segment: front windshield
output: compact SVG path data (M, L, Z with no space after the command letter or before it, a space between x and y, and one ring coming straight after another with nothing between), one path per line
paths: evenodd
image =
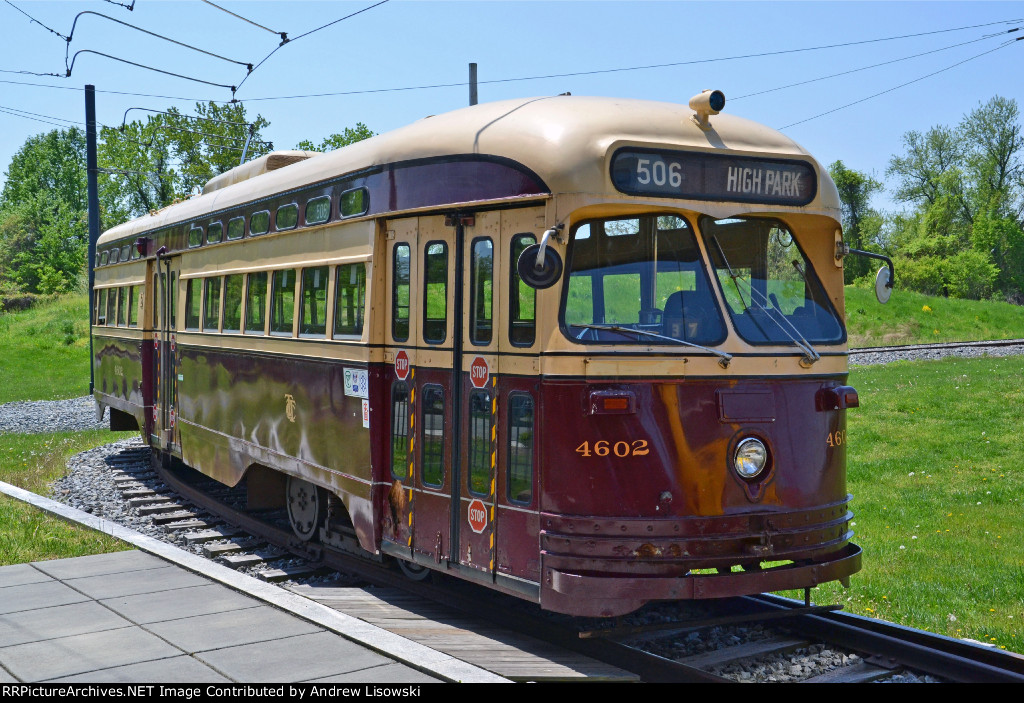
M622 344L672 344L673 340L704 345L717 344L725 339L726 329L699 252L693 231L686 221L676 215L648 215L591 220L576 226L569 256L566 300L563 309L563 326L569 336L578 341Z
M719 220L703 217L700 224L706 247L736 330L747 341L755 344L792 343L797 339L813 343L835 343L843 341L844 329L813 270L788 228L778 220L762 218L734 218Z

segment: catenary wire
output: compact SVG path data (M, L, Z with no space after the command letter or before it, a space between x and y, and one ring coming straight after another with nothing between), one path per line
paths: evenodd
M201 0L205 3L213 7L237 18L238 19L276 35L278 35L285 39L287 38L287 33L283 32L279 32L259 24L253 21L235 13L208 0Z

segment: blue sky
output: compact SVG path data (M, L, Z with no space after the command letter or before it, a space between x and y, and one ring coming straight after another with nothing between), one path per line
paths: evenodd
M302 38L304 33L377 2L239 2L215 0L216 4L295 40L279 48L247 78L244 67L176 46L92 14L79 17L69 52L97 52L217 84L240 85L236 96L272 123L264 133L279 149L293 148L300 139L317 140L361 121L378 133L468 104L467 86L295 98L291 96L466 83L470 61L479 64L480 101L562 93L638 98L683 103L705 87L724 91L727 111L782 129L827 165L836 159L884 180L886 167L908 131L958 123L964 115L996 95L1015 99L1024 109L1024 40L1002 45L1024 34L1024 2L659 2L585 1L511 2L393 0ZM231 90L141 69L91 53L78 54L71 78L39 77L9 71L65 74L65 41L17 10L66 36L77 13L90 10L235 60L259 63L279 45L280 38L201 1L137 0L133 11L102 0L1 0L0 21L5 36L0 55L0 170L28 136L84 119L83 85L96 84L98 120L116 126L130 107L190 109L196 100L229 100ZM900 207L883 194L875 204L888 209ZM507 80L594 71L599 73L526 80ZM816 79L873 65L883 65L822 80ZM16 117L9 108L37 114Z

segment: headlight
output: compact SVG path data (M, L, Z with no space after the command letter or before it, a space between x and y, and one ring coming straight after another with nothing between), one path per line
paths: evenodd
M750 437L741 441L736 448L734 459L734 468L743 479L751 479L755 477L763 470L767 463L767 450L764 444L757 438Z

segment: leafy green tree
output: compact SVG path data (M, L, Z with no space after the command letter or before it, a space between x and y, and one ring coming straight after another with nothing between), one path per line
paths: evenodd
M6 208L27 202L41 194L46 194L57 208L57 203L63 203L77 209L86 209L87 203L86 170L86 141L84 131L75 128L53 130L47 133L30 137L15 154L5 173L6 180L0 198L0 208Z
M870 206L871 195L882 189L882 184L867 174L849 169L839 160L830 165L829 172L837 188L840 197L844 239L853 249L876 249L877 238L882 226L882 216ZM861 256L851 256L844 261L844 278L846 283L851 283L855 280L868 274L871 266L871 260Z
M303 140L296 145L296 149L311 151L328 152L369 138L376 135L364 124L358 121L354 128L346 128L340 133L331 134L318 145L309 140Z

